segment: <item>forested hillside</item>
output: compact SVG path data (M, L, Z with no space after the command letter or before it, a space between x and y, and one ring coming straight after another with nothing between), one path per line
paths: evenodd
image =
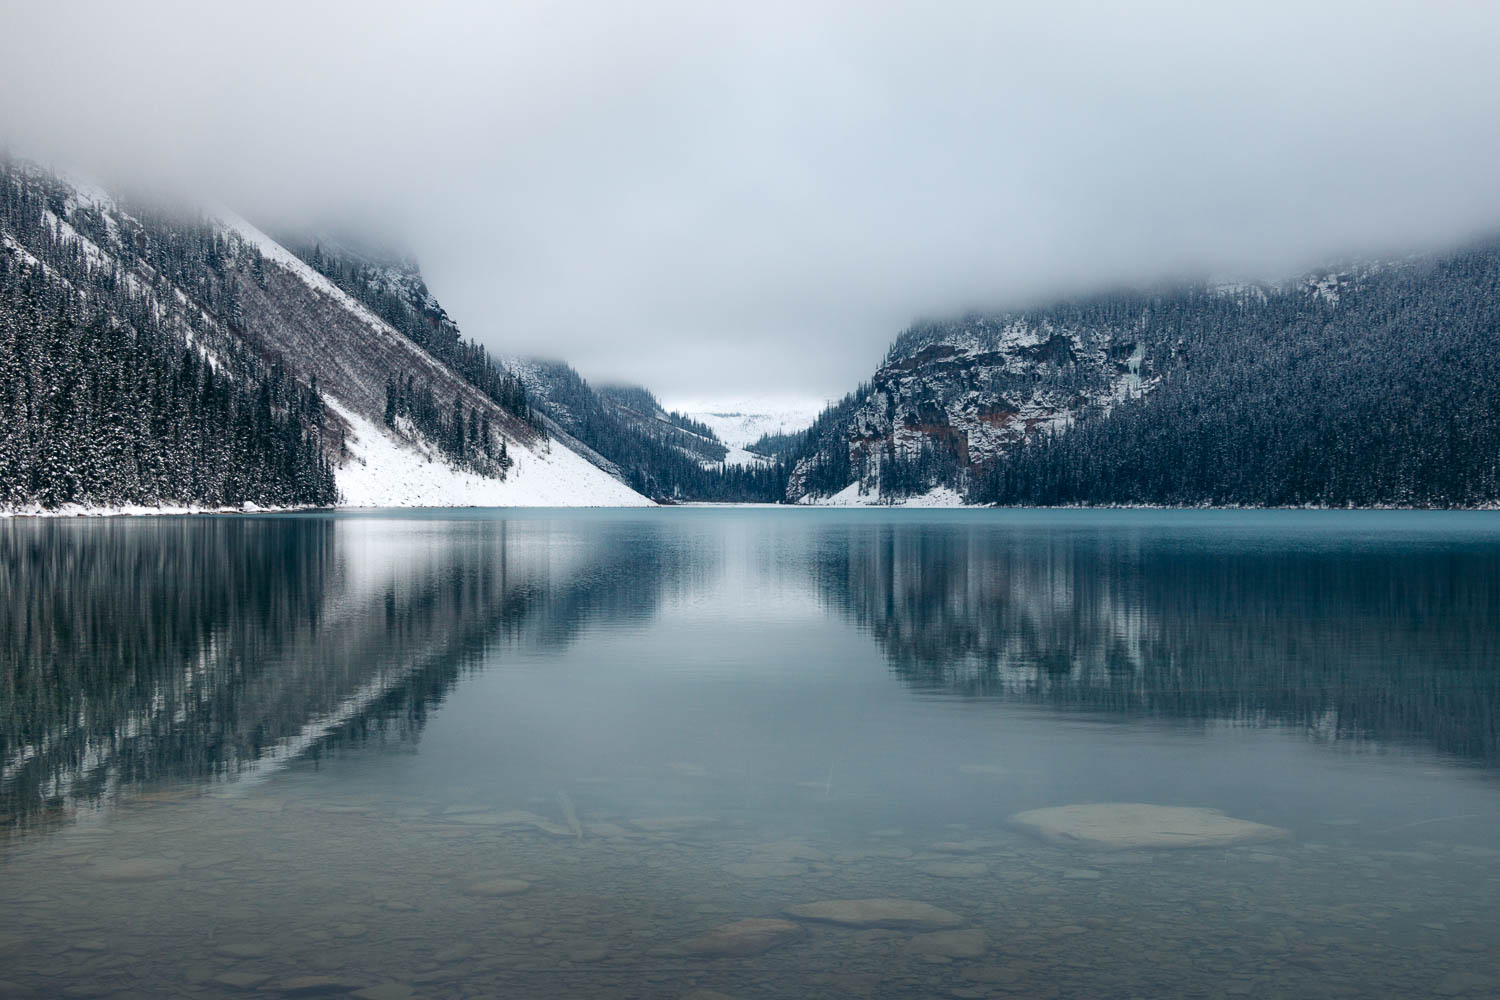
M646 500L543 433L519 382L461 337L413 267L314 253L318 271L249 223L221 210L212 218L180 205L117 197L93 185L23 161L0 162L0 509L329 505L375 506L640 504Z
M357 245L353 240L286 236L279 241L315 270L369 308L372 312L451 368L497 404L521 418L533 422L522 383L492 359L485 347L464 338L459 328L428 289L417 265L411 259Z
M807 502L840 492L867 502L889 502L945 486L976 502L1013 504L1314 505L1472 506L1500 502L1500 245L1489 243L1440 256L1362 264L1274 285L1191 285L1099 295L1042 308L919 324L898 338L874 378L798 440L762 442L792 462L786 498Z
M650 391L634 386L607 386L596 389L563 362L513 359L506 363L526 386L529 402L560 430L575 439L596 455L598 463L612 470L639 493L664 501L772 502L780 499L785 489L787 470L783 465L724 465L727 450L708 427L675 413L666 412Z
M708 425L668 410L645 388L591 385L563 362L500 361L461 335L410 260L336 240L287 238L289 249L242 220L119 202L98 188L31 166L0 159L0 509L172 506L631 504L657 500L1055 504L1474 506L1500 503L1500 242L1442 254L1352 265L1276 284L1189 284L1105 293L1035 308L918 323L899 336L872 377L797 434L774 435L732 453Z
M752 445L750 450L773 458L788 470L788 475L794 479L777 499L834 494L857 478L850 451L844 444L849 418L870 394L871 388L867 383L823 411L805 431L789 434L766 435Z
M252 249L231 244L204 223L184 223L147 235L143 229L120 240L162 283L154 286L93 260L60 220L66 194L37 176L0 168L0 378L0 508L159 506L330 505L338 501L333 469L324 444L325 409L314 379L305 385L283 361L262 359L198 319L208 309L234 318L239 306L230 270L257 266ZM171 309L161 302L168 275L195 274L196 308ZM104 216L79 210L73 217L103 238L109 234Z
M1333 505L1472 506L1500 502L1500 247L1491 245L1429 261L1350 275L1335 285L1162 303L1148 314L1139 334L1161 376L1153 391L1109 407L1092 407L1066 430L1038 436L999 462L976 481L977 499L1010 504Z

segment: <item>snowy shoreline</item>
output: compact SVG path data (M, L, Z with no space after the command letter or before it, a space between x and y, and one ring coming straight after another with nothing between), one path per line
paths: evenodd
M143 516L172 516L217 514L236 515L342 509L305 505L283 506L262 506L252 502L241 506L223 506L125 505L106 507L88 507L72 504L53 509L34 507L15 509L0 508L0 518L97 518Z
M1355 507L1320 505L1281 506L1120 504L1116 505L1063 505L1041 506L947 503L800 503L691 501L659 505L660 509L774 509L794 511L823 510L958 510L1047 511L1317 511L1500 512L1500 501L1481 506L1431 507L1376 505ZM108 518L130 517L283 514L305 512L357 512L443 510L513 510L518 511L574 509L605 510L641 510L641 505L601 504L579 505L526 504L512 505L450 504L377 506L368 504L328 506L263 506L251 503L242 507L172 506L127 505L97 508L68 505L52 510L38 508L0 509L0 520L13 519Z

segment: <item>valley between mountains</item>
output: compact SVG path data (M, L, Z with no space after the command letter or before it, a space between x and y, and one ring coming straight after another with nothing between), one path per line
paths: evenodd
M592 384L566 362L497 354L465 338L408 257L327 234L267 232L234 213L130 201L87 181L11 158L0 166L0 510L25 514L356 507L628 506L697 501L840 505L1492 506L1500 499L1500 242L1396 259L1358 260L1272 283L1186 282L1116 290L1010 310L919 321L898 336L868 381L831 403L777 397L663 403L646 387Z

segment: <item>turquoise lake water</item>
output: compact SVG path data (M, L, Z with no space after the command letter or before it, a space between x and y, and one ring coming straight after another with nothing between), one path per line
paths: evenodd
M634 511L453 511L0 522L0 996L712 997L1500 996L1500 513L814 510L693 508ZM1195 807L1275 829L1275 838L1180 850L1043 839L1011 819L1030 810L1089 803ZM814 919L808 903L898 899L903 917Z

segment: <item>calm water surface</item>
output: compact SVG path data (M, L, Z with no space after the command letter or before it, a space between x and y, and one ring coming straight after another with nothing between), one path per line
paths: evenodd
M1500 515L1477 513L963 512L674 509L637 512L468 512L0 523L0 995L193 997L348 994L366 997L814 997L1498 996L1500 985ZM1050 844L1007 822L1023 810L1099 801L1204 807L1290 831L1285 840L1193 850L1108 849ZM939 922L889 928L795 920L716 937L713 929L815 902L876 897L920 901L949 911Z

